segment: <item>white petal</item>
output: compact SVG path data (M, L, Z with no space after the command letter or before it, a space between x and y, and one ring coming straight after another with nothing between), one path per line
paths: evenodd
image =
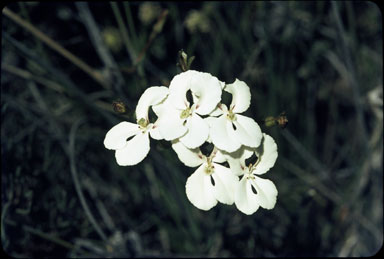
M253 152L251 149L245 146L242 146L241 148L234 152L230 153L223 151L222 152L223 155L227 161L229 165L231 170L235 175L240 176L244 174L247 170L247 165L246 167L245 160L248 158L252 156Z
M224 113L222 109L221 110L221 106L219 103L214 110L209 114L209 116L213 116L216 117L222 115Z
M236 79L234 83L230 84L227 84L224 89L226 91L232 94L232 101L230 107L234 113L241 113L247 110L250 105L251 99L251 94L250 90L248 86L245 82Z
M191 148L196 148L200 146L207 140L209 132L209 127L205 120L195 113L193 113L192 116L187 119L187 121L186 125L185 125L188 129L187 133L181 137L180 136L180 140L186 147Z
M212 112L220 101L222 92L220 81L215 77L208 73L199 72L196 75L191 77L191 91L194 98L194 101L196 105L196 113L203 115L207 115Z
M211 143L212 143L211 134L211 120L218 119L214 117L207 117L203 119L205 120L205 121L209 127L209 132L208 137L206 141L206 142Z
M225 88L226 84L225 82L219 80L221 87L223 90Z
M245 160L249 158L253 155L254 149L250 148L246 146L242 146L241 150L240 151L240 159L245 161Z
M127 141L126 141L129 137L133 136L139 132L140 130L138 125L130 122L123 121L111 128L107 133L104 140L104 146L108 149L115 150L123 148L126 145Z
M238 181L238 177L233 174L230 169L218 164L214 163L213 162L214 167L214 171L211 176L213 177L215 185L214 186L215 196L218 201L225 204L231 205L234 201L235 187Z
M164 100L167 97L168 93L168 88L163 86L153 86L155 87L151 87L147 88L141 96L136 107L136 116L137 120L141 120L139 119L144 118L149 121L148 114L148 110L150 106L158 104Z
M176 153L181 162L190 167L195 167L200 165L205 162L205 157L201 152L199 148L192 149L188 149L184 144L177 140L173 140L175 141L172 141L172 147Z
M242 144L246 146L253 147L257 147L260 145L262 138L262 133L260 128L258 124L251 118L242 115L236 114L236 120L232 122L236 126L236 130L233 129L233 127L229 129L235 132L236 139Z
M147 130L145 133L140 132L133 138L131 140L127 142L126 146L122 149L116 150L115 155L117 163L121 166L126 166L138 164L140 162L146 157L150 149L149 135Z
M174 107L170 104L169 99L170 98L166 98L158 104L152 105L152 107L151 107L154 112L158 118L168 109L174 109Z
M240 148L241 144L236 138L234 135L230 135L228 131L229 128L232 128L232 124L226 117L226 115L223 115L217 118L211 117L211 119L207 120L205 120L209 123L210 129L209 134L210 132L210 137L212 141L212 143L220 149L229 152L233 152Z
M214 187L211 182L210 176L205 173L205 168L206 164L202 164L187 180L186 185L186 194L189 200L193 205L202 210L209 210L217 204L217 201L214 195Z
M277 196L278 192L273 182L267 179L263 179L256 176L255 175L255 179L250 181L255 188L257 192L257 194L255 198L258 204L265 209L273 209L276 203Z
M158 118L158 119L156 123L158 125L161 136L164 137L165 140L169 141L180 137L184 135L187 131L187 127L183 124L185 120L180 118L180 115L181 111L169 106L164 105L162 109L161 114Z
M256 174L260 175L265 173L272 167L273 167L278 157L277 146L273 138L268 135L264 133L263 136L262 144L257 148L256 149L256 154L259 158L260 160L253 172L255 174Z
M160 140L164 139L159 129L158 121L155 122L155 123L151 125L152 124L148 125L149 129L150 136L154 139L159 140Z
M176 108L183 110L190 106L190 104L187 99L186 96L187 91L191 89L191 78L198 75L199 72L193 70L189 70L187 71L179 74L174 77L171 81L169 87L169 99L171 104Z
M235 204L238 209L242 212L248 215L250 215L254 213L258 210L259 206L259 204L256 198L256 194L252 191L250 182L247 178L248 174L247 174L242 177L242 178L238 183L236 186L235 195Z
M216 152L216 153L213 159L211 160L214 162L219 163L223 163L227 161L225 157L222 152L223 151L221 151L217 149Z

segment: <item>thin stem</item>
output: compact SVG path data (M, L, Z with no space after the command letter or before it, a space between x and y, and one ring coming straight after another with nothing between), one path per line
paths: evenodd
M132 62L134 62L136 58L135 52L132 47L127 31L127 29L124 23L120 12L116 2L110 2L116 21L117 21L120 32L123 38L124 43L128 53Z
M22 14L27 21L27 22L31 23L31 20L27 9L25 5L25 2L19 2L20 10ZM45 57L46 53L43 50L43 46L41 42L41 41L35 39L35 41L37 45L37 49L38 53L39 53Z
M39 230L37 230L31 227L23 225L22 228L25 231L38 236L42 238L57 244L71 250L75 248L75 246L71 243L49 234L47 234ZM5 222L6 223L13 226L19 225L15 222L7 219Z
M261 156L259 156L254 164L251 166L250 171L251 172L256 169L257 165L259 164L261 159L260 160Z
M300 156L316 171L323 175L324 178L329 178L329 175L326 173L330 170L325 169L321 163L309 152L308 151L297 139L288 129L283 130L285 131L281 131L281 135L287 140Z
M209 158L213 159L216 155L218 151L217 147L215 146L214 146L212 151L209 157Z
M34 26L23 19L6 7L3 10L3 14L22 27L28 31L51 48L57 52L77 66L85 72L104 87L108 89L108 85L101 74L74 55L49 37Z
M103 62L106 67L116 69L117 67L116 63L113 58L109 50L105 45L101 35L100 31L86 2L76 2L75 4L78 10L83 23L87 30L90 38L100 58Z
M49 80L42 77L36 76L32 74L28 71L9 65L4 63L1 64L1 69L9 73L17 76L27 80L33 80L43 85L56 91L62 94L65 90L65 88L55 82Z
M143 58L149 47L154 39L157 35L159 33L160 33L166 20L168 14L168 10L166 9L160 14L157 21L155 25L153 26L152 31L145 46L144 47L140 52L135 62L135 64L139 63Z
M80 200L82 206L86 214L92 225L101 238L105 241L107 241L107 237L95 219L88 206L85 199L81 189L80 183L78 177L77 171L75 163L75 135L77 130L79 126L83 121L83 119L80 119L74 123L70 131L69 139L68 152L69 157L70 161L70 169L75 188Z
M106 68L105 78L110 82L117 91L120 97L126 100L125 94L122 89L125 84L124 79L113 56L106 45L101 36L101 34L97 24L89 8L88 3L84 2L75 2L76 6L78 10L83 23L87 30L92 43L100 58L104 64Z
M128 67L120 68L120 70L127 73L131 73L135 72L138 68L138 64L141 62L150 46L157 35L159 33L160 33L166 20L168 14L168 10L164 10L159 16L157 21L154 25L152 29L152 31L144 47L142 48L132 66ZM153 66L149 68L152 70L154 70L157 68L152 65ZM151 63L148 62L148 66L151 66ZM161 73L161 71L156 71L156 73Z
M130 9L129 2L124 1L123 3L126 17L127 17L127 21L129 28L132 40L132 44L134 47L138 47L136 46L137 42L137 36L134 24L132 17L131 11Z
M303 169L298 166L287 159L283 157L279 159L282 166L305 182L310 186L314 188L327 198L334 203L339 206L343 204L349 208L351 205L346 204L345 200L337 193L329 188L327 185L322 184L321 180L316 179L312 176L309 176L307 172ZM350 210L354 220L364 227L378 240L382 239L382 234L373 223L362 214L358 211L354 211Z
M1 69L9 73L24 79L27 80L33 80L38 83L51 89L59 93L68 92L66 88L55 82L42 77L37 76L32 74L28 71L19 68L3 63L1 65ZM102 109L110 112L113 113L113 110L111 105L112 104L97 100L93 104ZM121 115L123 116L121 117L128 118L130 118L129 117Z
M357 81L355 67L353 66L351 54L349 46L347 45L346 38L347 36L342 23L340 16L338 7L338 3L334 1L331 1L333 14L336 22L336 27L338 31L338 35L340 35L340 39L342 50L343 60L345 60L346 67L348 71L348 76L347 78L349 82L352 89L354 103L354 107L356 112L358 125L360 127L361 133L360 135L362 139L363 143L367 143L368 137L365 120L363 114L363 108L362 106L359 88ZM367 146L364 147L367 148Z

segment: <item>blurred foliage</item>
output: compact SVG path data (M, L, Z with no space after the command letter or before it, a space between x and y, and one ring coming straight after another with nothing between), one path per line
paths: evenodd
M31 31L30 27L22 26L3 11L2 20L1 85L1 137L2 193L1 234L2 247L9 255L17 257L50 257L211 256L219 257L234 256L266 257L281 256L368 256L376 253L383 245L383 109L382 84L383 80L382 17L379 8L373 2L328 2L322 1L242 2L82 2L20 2L9 4L6 8L91 67L87 72ZM219 204L208 212L198 210L187 199L184 188L186 179L195 169L184 167L166 141L152 141L150 154L142 163L131 167L118 167L113 152L103 147L104 136L111 127L122 120L135 121L134 110L139 96L150 86L165 85L180 71L176 65L180 49L196 57L191 69L208 72L229 83L238 78L250 85L252 96L251 108L245 113L260 122L268 116L277 116L285 111L289 123L286 129L261 127L276 140L279 150L277 163L268 176L277 186L279 193L276 207L272 210L261 209L251 216L244 215L233 206ZM112 105L114 101L125 102L127 114L115 114Z

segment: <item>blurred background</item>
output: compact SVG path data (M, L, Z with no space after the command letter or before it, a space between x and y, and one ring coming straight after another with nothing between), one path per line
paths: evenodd
M319 256L367 256L375 254L383 245L383 69L382 15L376 4L367 1L257 2L62 2L58 3L20 2L9 4L2 11L1 68L1 239L4 251L14 257L232 257ZM185 195L185 181L195 169L183 166L167 141L151 141L151 151L144 161L133 167L119 167L115 161L114 152L104 148L103 142L106 132L122 120L136 122L134 111L139 96L150 86L169 85L170 80L181 70L176 66L180 49L195 58L191 68L209 73L230 84L238 77L250 86L252 95L251 105L245 115L255 118L264 132L274 137L280 154L275 165L265 176L274 182L279 192L276 207L272 210L259 209L253 216L244 215L233 206L219 204L208 212L194 208ZM286 128L265 126L262 121L268 116L279 116L284 111L289 121ZM118 99L126 104L127 114L121 115L113 110L112 103Z

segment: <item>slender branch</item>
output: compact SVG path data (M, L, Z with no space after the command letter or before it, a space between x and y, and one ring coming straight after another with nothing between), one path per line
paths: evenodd
M34 26L23 19L6 7L3 10L3 14L22 27L46 44L51 48L73 63L99 83L105 88L109 88L109 87L103 76L99 72L92 68L84 62L49 37Z
M336 22L336 26L340 39L342 50L343 60L345 60L346 67L349 73L347 78L349 82L352 89L354 104L355 109L357 117L357 123L360 128L361 132L360 136L361 136L363 143L367 143L368 137L365 120L363 114L363 109L360 96L359 89L357 82L355 67L353 66L349 47L346 41L346 34L339 14L339 10L337 5L338 3L334 1L331 1L333 14ZM364 147L367 148L367 146Z
M166 20L168 14L168 10L166 9L167 10L163 10L161 14L160 14L156 23L153 27L150 35L146 44L139 54L135 63L136 64L140 62L144 56L152 42L154 40L158 33L160 33Z
M1 65L1 69L9 73L17 76L27 80L33 80L43 85L60 93L63 93L65 90L65 88L53 81L46 79L42 77L36 76L31 73L30 72L8 64L2 63Z
M68 154L70 162L70 169L75 188L80 200L82 206L86 214L92 225L101 238L105 241L107 241L107 237L95 219L89 208L87 204L84 196L82 192L80 183L78 177L77 171L75 163L75 135L78 128L80 124L85 120L81 119L78 119L73 125L70 131L69 137Z
M22 228L25 231L38 236L42 238L57 244L66 248L70 250L72 250L75 246L71 243L54 236L35 229L31 227L23 225ZM11 220L7 219L4 221L9 225L15 226L18 225L17 223Z
M27 80L33 80L40 84L58 92L58 93L62 93L68 90L64 87L60 85L55 82L42 77L36 76L31 73L30 72L10 65L3 63L1 65L1 69L9 73L24 79ZM113 113L113 110L110 104L103 101L97 100L95 102L94 100L94 105L106 111Z
M127 32L127 29L123 21L122 16L120 12L116 2L110 2L115 18L118 24L119 29L121 34L126 48L132 62L133 64L134 60L135 62L136 56L134 49L133 50L132 45Z
M103 62L105 67L107 68L109 73L113 72L113 76L114 74L118 80L118 88L124 85L124 81L123 77L118 69L117 63L115 61L108 48L105 44L101 36L100 31L86 2L74 2L79 12L81 18L88 32L90 38L100 58ZM107 75L110 77L112 74Z
M328 177L327 173L328 169L327 171L318 160L313 156L308 151L296 138L288 129L283 130L285 131L281 131L282 136L289 142L296 151L312 168L320 173L325 177Z
M123 1L124 8L125 12L125 16L127 17L127 21L129 28L132 40L131 42L132 42L133 47L137 47L137 36L134 24L132 17L131 11L130 9L129 2L125 1Z
M283 166L285 168L290 172L294 174L300 178L313 188L317 189L320 193L333 202L337 205L341 205L344 204L348 209L351 205L346 204L345 200L337 193L327 187L326 185L322 184L320 180L316 179L312 176L308 176L305 170L302 169L293 163L289 160L284 158L280 158L280 162ZM382 234L373 223L358 211L351 211L351 215L360 225L364 227L378 240L382 239Z
M152 31L145 45L141 50L136 59L133 65L128 67L124 67L120 68L120 70L126 73L132 73L136 71L138 65L142 60L144 58L147 51L156 37L161 31L166 20L169 11L167 10L163 10L163 11L159 16L157 21L154 25L152 29ZM152 70L156 69L155 68L152 64ZM161 71L156 71L157 74L157 72L161 73ZM151 63L147 64L150 65L150 64Z

